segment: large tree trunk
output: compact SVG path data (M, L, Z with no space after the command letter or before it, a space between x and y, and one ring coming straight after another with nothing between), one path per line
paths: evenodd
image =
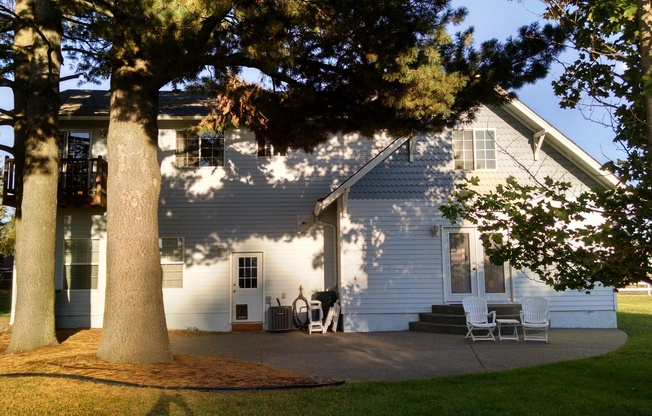
M61 62L60 48L62 28L60 15L56 6L51 0L16 1L16 13L27 23L33 21L37 31L25 26L19 28L14 36L17 55L19 87L23 89L16 94L16 108L25 116L19 123L15 140L19 141L17 155L19 172L22 172L22 184L18 188L19 197L16 216L16 303L12 336L7 352L30 350L49 345L56 345L54 310L54 286L58 164L58 147L59 78Z
M638 0L638 12L639 42L641 72L647 80L648 85L644 99L645 101L645 117L647 146L650 152L652 152L652 95L649 90L652 77L652 1L648 0ZM652 169L652 165L647 167Z
M110 124L107 143L110 168L108 180L107 235L107 283L103 333L98 352L99 357L111 362L145 363L168 362L172 360L164 312L160 258L158 243L158 203L161 179L157 156L157 140L158 86L153 86L137 75L138 67L113 70L111 82L111 101Z

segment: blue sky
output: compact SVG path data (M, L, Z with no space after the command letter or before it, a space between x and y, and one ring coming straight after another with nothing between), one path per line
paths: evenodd
M518 98L534 111L581 147L601 163L626 156L613 142L613 130L593 120L609 120L606 113L594 110L590 115L587 111L560 109L559 102L552 89L551 82L563 73L562 63L557 63L551 68L549 76L545 79L516 91ZM542 3L538 0L452 0L453 6L465 6L469 12L463 27L474 26L476 42L495 38L503 40L516 34L517 28L536 21L546 24L541 15L543 8ZM573 50L568 50L558 58L562 62L570 62L573 58Z
M587 120L587 116L578 110L567 110L559 108L559 101L552 91L551 81L562 73L562 64L556 64L551 69L549 77L533 85L527 86L516 92L520 100L581 147L601 163L617 158L623 158L624 154L612 141L613 131L594 121ZM466 7L470 12L463 27L470 25L475 26L475 38L477 42L493 38L503 40L516 33L517 28L535 21L541 21L541 12L543 8L539 0L452 0L453 5ZM0 107L7 108L11 106L11 93L6 89L0 87ZM6 143L14 138L9 128L0 128L0 141ZM78 88L77 81L69 81L62 84L62 89ZM572 60L572 50L559 57L562 62ZM589 116L594 119L602 119L605 115L598 112ZM86 88L98 88L94 84Z

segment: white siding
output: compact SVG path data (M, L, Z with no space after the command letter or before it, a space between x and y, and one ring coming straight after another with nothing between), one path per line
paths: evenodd
M324 269L324 232L322 227L313 224L312 210L317 199L330 192L334 181L343 180L368 160L373 152L380 150L380 145L366 140L361 143L353 137L346 138L357 143L356 153L342 143L345 138L335 137L312 154L291 151L286 157L260 158L256 156L257 146L253 135L239 130L226 132L226 167L190 169L178 169L174 167L175 130L161 130L159 137L160 155L163 176L159 218L160 236L184 236L186 247L186 266L184 272L184 289L164 289L166 311L169 328L195 327L219 331L229 330L231 282L231 252L263 252L265 259L265 296L271 298L271 304L291 305L302 286L306 297L330 286L335 279L332 265ZM333 254L329 250L327 256L332 262ZM305 229L300 222L305 222L309 228Z
M389 144L392 139L381 135L371 140L354 136L335 136L311 153L291 150L286 157L258 158L254 135L242 130L226 131L225 167L177 169L174 164L177 128L187 127L191 121L159 121L159 158L163 181L159 209L160 237L184 237L185 253L183 288L163 289L168 327L181 329L189 327L215 331L230 331L231 261L233 253L260 252L264 257L264 295L275 305L277 297L283 305L292 305L301 284L307 297L332 286L339 276L345 331L401 330L434 304L444 303L441 235L432 236L433 226L445 224L437 209L465 173L453 170L451 136L449 132L421 137L414 148L414 162L409 162L407 145L372 170L351 189L349 195L321 216L323 224L315 224L312 214L315 203L335 189ZM529 177L524 167L542 177L548 175L572 181L576 187L593 187L596 183L545 142L537 161L532 152L532 133L501 109L483 108L470 128L495 129L500 149L497 171L471 172L480 177L482 189L491 189L510 175L526 181ZM70 208L59 211L57 245L57 287L61 289L62 245L65 237L100 237L101 251L100 278L98 290L61 292L57 296L57 316L59 326L101 326L106 275L104 215L99 211ZM610 289L595 290L590 296L575 292L558 293L518 272L513 282L513 301L532 295L546 296L550 301L554 325L615 326L615 299ZM93 157L104 156L103 122L62 122L62 129L93 129ZM333 240L330 224L338 225L339 241Z
M388 144L389 138L380 135L374 140L360 139L355 136L336 136L312 153L290 151L286 157L260 158L256 156L257 147L254 135L238 130L228 131L226 137L226 166L180 170L174 166L176 130L187 127L189 122L159 121L159 160L161 165L162 183L159 210L159 236L164 237L183 237L185 244L185 262L182 288L167 288L163 290L168 327L172 329L195 327L203 330L230 331L231 271L232 253L259 252L264 256L264 298L270 298L273 306L278 298L282 305L291 305L302 286L306 297L331 287L337 282L332 228L315 224L312 214L315 202L352 174ZM106 274L106 240L103 214L99 211L69 208L60 212L57 258L62 260L63 235L75 237L98 236L101 240L100 282L97 291L63 291L57 295L57 315L59 326L101 326L104 306L104 293ZM93 128L93 158L105 151L101 123L67 123L66 128ZM62 288L60 263L57 274L58 288Z
M345 330L407 330L409 320L415 320L415 313L429 311L431 305L444 303L442 250L441 237L434 238L430 233L434 225L443 224L437 208L447 197L454 183L462 179L466 173L454 170L450 133L420 137L413 151L414 159L409 162L407 145L376 167L351 189L342 224L342 295ZM463 128L495 129L499 152L497 170L472 171L467 174L480 177L480 191L492 190L510 175L522 182L532 181L530 174L535 174L540 181L545 175L569 181L578 189L597 186L596 182L577 168L565 157L545 143L536 161L532 149L532 133L501 109L482 108L475 122ZM615 298L611 288L600 288L588 295L577 291L556 292L549 286L526 277L523 273L514 272L512 301L518 302L524 296L543 296L549 299L553 326L566 327L615 327Z
M55 273L55 288L57 292L56 297L55 310L58 327L102 327L104 308L104 292L106 285L106 218L100 210L80 208L69 208L59 210L57 220L57 237L55 255L56 268ZM62 290L64 286L63 282L64 254L63 250L65 238L98 238L100 245L100 252L97 289L87 290Z
M342 279L341 296L345 318L345 330L370 330L407 329L407 322L416 318L418 312L428 311L433 304L443 302L442 258L441 239L430 234L436 219L441 220L434 206L426 201L410 200L349 200L346 217L342 222ZM370 315L384 315L381 320Z

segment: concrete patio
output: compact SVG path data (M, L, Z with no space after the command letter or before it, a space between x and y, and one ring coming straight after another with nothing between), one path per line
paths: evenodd
M514 341L467 341L463 336L404 331L399 332L310 334L299 331L278 333L260 332L238 333L213 333L196 336L172 338L171 345L173 352L197 355L208 355L253 361L328 379L342 379L348 381L377 380L391 381L483 372L491 372L596 356L618 349L626 343L627 335L618 329L550 329L550 343Z

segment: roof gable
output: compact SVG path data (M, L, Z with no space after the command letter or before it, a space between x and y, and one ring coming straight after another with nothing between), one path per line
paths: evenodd
M531 132L535 146L532 150L534 157L544 141L597 183L606 189L612 188L618 185L619 180L612 174L601 169L601 165L585 151L517 99L513 99L512 101L502 106L505 111ZM395 141L351 176L328 195L316 203L314 213L316 217L338 198L347 193L349 189L390 156L402 145L407 142L407 137Z
M536 146L537 141L544 140L604 187L608 189L617 186L619 182L618 178L614 175L603 170L601 164L566 136L519 100L515 99L502 106L506 111L525 126L532 131Z

